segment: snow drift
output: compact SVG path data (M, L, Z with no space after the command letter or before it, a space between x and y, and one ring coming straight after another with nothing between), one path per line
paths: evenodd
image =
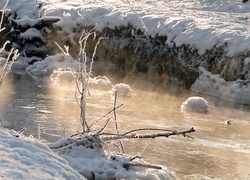
M35 142L33 137L28 138L23 136L15 137L19 134L17 132L5 130L0 127L0 157L1 155L0 164L0 178L3 179L54 179L55 177L59 179L70 179L74 180L86 179L71 167L68 164L68 162L54 153L45 145L39 142Z

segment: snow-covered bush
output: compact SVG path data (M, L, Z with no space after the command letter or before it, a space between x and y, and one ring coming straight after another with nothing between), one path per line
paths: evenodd
M195 96L193 97L189 97L186 101L182 103L181 108L182 111L190 111L203 113L207 113L208 111L209 105L208 107L208 102L202 97Z
M132 96L132 90L130 86L128 84L120 83L121 84L117 84L113 86L112 91L113 92L117 92L117 95L120 96Z

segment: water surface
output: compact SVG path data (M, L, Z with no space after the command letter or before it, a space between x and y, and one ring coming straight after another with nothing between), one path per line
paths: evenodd
M206 97L210 105L210 110L208 114L201 114L188 112L182 113L179 106L192 94L189 92L184 93L181 91L171 89L171 93L169 92L152 91L147 88L137 87L132 83L133 94L131 98L123 97L118 97L116 105L125 104L115 111L120 132L124 132L138 128L162 128L172 130L185 130L194 127L197 131L189 135L194 139L180 136L176 137L137 140L137 139L123 141L125 152L134 155L140 155L150 163L166 166L177 174L182 179L205 179L205 177L225 179L250 179L250 132L249 107L245 106L240 106L219 101L210 97ZM0 119L4 127L14 129L18 131L24 127L27 128L25 135L31 135L37 138L38 125L41 129L41 138L48 142L53 142L64 136L68 136L74 134L82 129L79 118L80 109L76 100L75 89L74 84L56 84L44 78L39 78L35 79L23 73L11 73L5 81L0 90ZM114 107L114 97L109 93L110 89L100 88L90 88L91 95L87 100L87 119L90 124L106 114ZM116 132L114 121L111 121L106 131ZM102 121L94 127L96 131L100 129L105 121ZM231 124L227 125L229 119ZM110 149L116 149L114 146Z

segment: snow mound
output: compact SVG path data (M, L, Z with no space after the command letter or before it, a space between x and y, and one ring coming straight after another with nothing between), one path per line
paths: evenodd
M112 84L110 80L105 76L96 76L98 77L90 78L89 78L88 82L90 87L97 88L106 89L110 89L112 86Z
M112 90L113 94L115 92L117 92L117 95L120 96L128 96L128 97L132 96L132 90L128 84L120 83L121 84L117 84L113 86Z
M191 87L191 89L193 92L205 94L213 96L218 98L224 100L234 103L249 105L250 105L250 80L240 80L229 82L225 81L221 76L217 74L215 75L203 68L200 68L200 72L201 74L199 77Z
M52 74L54 69L63 68L71 68L76 70L79 66L79 65L80 64L69 55L60 53L55 55L46 57L43 61L39 61L34 63L34 64L27 67L26 70L29 74L34 76L41 75L47 75Z
M131 161L133 157L123 154L109 153L104 150L98 139L93 136L84 135L81 139L63 138L56 142L48 145L57 153L65 159L67 160L71 167L72 167L88 179L94 179L98 180L107 179L125 179L156 180L160 179L165 180L174 179L175 175L171 172L165 167L161 169L148 168L140 166L125 166L129 163L140 164L146 164L141 158L137 158Z
M18 133L14 131L10 131L0 128L0 154L1 158L0 163L0 179L42 179L70 179L75 180L86 179L76 171L69 166L68 165L67 161L55 154L45 145L41 143L32 141L28 138L19 136L19 138L15 136Z
M75 71L74 71L70 68L58 68L60 69L55 69L52 74L51 73L50 79L56 84L62 85L66 83L74 83L76 80L76 75Z
M190 111L203 113L207 113L208 111L209 106L208 105L207 101L203 98L201 97L195 96L193 97L189 97L186 101L182 103L181 108L182 111Z

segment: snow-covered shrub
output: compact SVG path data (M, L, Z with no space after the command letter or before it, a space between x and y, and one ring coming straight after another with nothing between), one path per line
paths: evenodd
M120 96L132 96L132 90L128 84L120 83L121 84L117 84L113 86L112 91L113 92L117 92L117 95Z
M181 108L182 111L190 111L203 113L207 113L208 111L209 105L208 107L208 102L202 97L195 96L193 97L189 97L186 101L182 103Z

